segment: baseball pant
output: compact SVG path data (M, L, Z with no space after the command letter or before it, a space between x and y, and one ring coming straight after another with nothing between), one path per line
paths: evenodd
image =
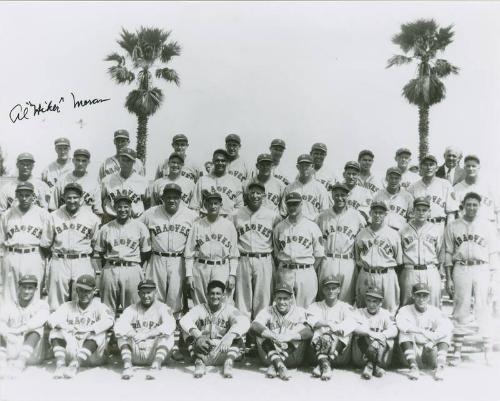
M359 273L356 288L356 307L361 308L366 306L365 295L369 286L376 286L383 290L384 298L382 307L388 310L393 315L395 315L400 303L400 290L397 276L393 268L389 268L386 273L371 273L366 271L362 268Z
M390 364L392 359L394 346L394 340L389 340L383 345L368 336L355 336L352 345L352 361L355 366L360 367L364 367L368 361L374 362L375 358L377 366L384 368L387 368ZM375 350L369 350L371 342L375 342L374 346L381 347L383 349ZM371 358L367 358L366 353L373 351L378 351L376 356L373 354Z
M236 359L241 356L244 349L244 344L242 338L235 338L232 344L227 352L220 352L216 351L216 346L220 343L221 339L213 339L215 346L207 353L195 352L193 344L189 345L188 349L193 360L199 359L203 361L206 366L218 366L223 365L226 359L230 356L234 359Z
M95 335L88 334L81 338L77 338L72 334L60 329L53 329L49 335L49 341L52 342L52 340L57 339L61 340L65 342L66 363L76 360L78 355L82 348L83 343L87 340L93 340L97 345L97 350L89 356L89 358L85 361L84 365L91 366L98 366L103 364L105 356L105 352L107 345L107 338L106 331Z
M273 258L270 256L258 258L244 256L240 257L236 280L235 297L236 307L252 321L261 310L270 305L272 290L272 280L274 268Z
M155 358L157 350L161 347L166 349L168 353L174 347L174 336L161 335L155 338L149 338L137 344L133 339L120 337L117 340L118 347L121 349L123 345L127 345L131 348L132 364L138 366L150 366L153 362Z
M24 254L6 251L3 260L3 283L4 287L3 292L5 302L17 302L18 297L17 293L18 287L18 281L21 276L29 274L31 275L35 275L38 281L38 287L35 296L36 300L40 298L41 289L43 285L45 266L45 262L38 251Z
M6 359L11 360L18 359L25 349L26 345L30 348L31 354L27 360L27 364L32 365L38 365L43 361L45 350L43 338L44 331L42 327L28 332L24 334L10 336L8 340L7 337L0 336L0 353L4 353ZM32 338L28 341L29 345L25 343L30 336Z
M299 366L303 363L307 343L305 341L291 342L286 343L284 345L279 346L271 340L258 337L257 340L257 348L261 362L267 366L271 364L276 357L282 360L287 368L294 368Z
M412 303L412 286L418 283L424 283L428 285L430 289L430 304L439 308L441 305L441 277L438 268L434 265L428 265L426 270L416 270L411 266L405 266L402 271L400 277L401 299L401 305L404 306Z
M460 330L467 327L471 322L471 311L472 295L474 295L474 304L472 305L473 315L478 326L480 335L487 337L491 336L490 318L487 303L488 292L490 281L490 266L487 264L467 266L456 263L454 266L452 276L455 289L454 300L454 306L452 314L456 329Z
M75 298L75 284L77 279L82 275L86 274L94 276L94 271L90 257L77 259L72 259L60 258L54 255L50 262L48 285L48 302L51 311L55 311L61 304Z
M162 302L167 304L175 316L181 313L183 304L183 283L185 276L185 269L183 257L168 257L152 254L145 269L145 277L154 281L157 286L158 299Z
M319 277L318 281L321 282L324 277L331 275L340 275L342 280L339 298L342 301L353 305L355 292L355 279L356 274L355 263L353 259L346 259L330 257L327 257L323 263L319 271Z
M143 274L141 266L138 263L131 266L114 266L107 263L102 272L101 285L101 298L103 303L110 307L112 311L116 313L119 306L123 310L130 305L139 301L138 291L137 288L139 283L143 278Z
M294 289L295 298L295 302L299 307L307 308L314 302L318 291L318 279L313 265L307 268L301 269L294 269L282 268L281 263L277 273L278 275L278 282L283 282L289 285Z
M195 306L199 304L207 302L206 294L208 283L213 280L217 280L226 283L229 277L229 261L221 265L212 265L201 263L196 259L193 266L193 280L194 284L193 303ZM233 294L226 292L226 298L228 302L232 303Z

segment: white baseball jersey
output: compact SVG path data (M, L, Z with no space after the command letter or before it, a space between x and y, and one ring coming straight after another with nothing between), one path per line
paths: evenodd
M355 251L358 259L366 265L370 267L383 267L381 268L395 267L402 264L402 252L401 241L398 232L384 224L384 226L375 232L369 227L363 228L358 235L355 244Z
M6 328L18 328L26 325L25 333L35 331L43 334L43 327L47 321L50 315L48 303L44 300L37 299L34 297L26 306L22 306L17 302L11 302L3 303L0 309L0 333L4 332Z
M316 258L325 257L324 248L322 244L322 235L320 230L316 223L304 217L300 217L296 224L292 223L288 218L277 224L273 231L273 235L274 253L280 262L287 264L314 264Z
M315 170L314 176L316 180L320 182L324 186L327 191L330 191L331 186L335 183L340 181L337 175L330 169L324 165L318 170Z
M180 187L182 192L181 199L187 207L190 203L195 185L195 182L191 179L187 178L181 175L176 178L172 179L167 176L156 180L149 186L148 191L147 197L151 199L151 206L159 205L163 204L162 198L163 194L163 190L166 184L176 184Z
M442 217L446 217L447 214L458 210L458 204L454 190L449 181L438 177L434 177L428 186L422 179L411 185L408 189L408 191L414 198L423 197L429 200L430 204L430 218Z
M16 188L18 184L25 181L20 181L19 178L11 181L3 183L3 184L0 190L0 214L4 212L12 206L18 204L15 194ZM37 178L30 177L27 181L33 184L34 188L35 201L34 203L39 206L46 209L48 208L48 203L50 199L50 190L46 183Z
M270 176L268 180L265 182L258 180L257 176L254 176L252 180L260 183L264 185L265 189L265 196L263 199L262 205L273 210L278 211L284 194L285 188L285 184L281 181L273 176Z
M107 158L102 164L99 169L98 180L101 181L107 176L113 174L118 174L120 171L120 166L118 158L116 156L112 156ZM145 177L145 169L143 164L140 159L136 159L133 166L133 172L138 174Z
M117 195L125 194L132 199L132 217L135 218L139 217L144 211L144 202L148 185L147 179L137 173L133 173L127 178L123 178L119 173L115 173L104 178L101 185L101 196L102 206L105 213L110 216L116 216L116 213L114 209L114 200Z
M314 326L321 321L327 322L328 324L337 326L343 332L340 340L347 344L349 336L355 328L356 323L352 306L347 303L338 300L332 307L328 306L325 301L315 302L311 304L307 310L308 319L307 320L308 323L314 331L313 340L319 336L330 331L330 327L321 327L314 330Z
M202 171L195 162L193 162L190 158L186 157L183 164L180 175L185 178L189 180L194 184L198 181L199 177L202 175ZM158 165L155 174L155 180L168 176L169 172L169 168L168 164L169 160L168 158Z
M373 195L371 191L359 185L355 185L350 191L346 200L346 203L351 207L366 215L366 219L369 217L370 207L372 200Z
M417 173L413 172L409 170L407 170L401 174L401 180L400 184L402 188L408 189L410 185L414 184L415 183L421 179L420 175Z
M151 241L148 229L144 224L136 220L129 219L125 224L121 224L114 220L106 224L98 230L95 246L95 252L103 253L106 260L121 261L125 261L141 263L140 253L151 252Z
M172 335L176 327L176 322L167 305L157 300L155 300L147 309L139 302L128 306L117 320L114 326L114 331L117 336L126 337L130 337L138 333L147 333L154 329L162 335Z
M398 230L407 222L407 219L413 208L413 197L409 192L402 188L397 193L393 194L389 193L385 187L376 193L373 198L373 202L377 201L385 203L389 209L384 222L389 226Z
M51 327L59 325L63 327L68 326L75 331L85 330L90 329L97 334L104 332L113 326L114 320L114 315L107 305L101 302L99 298L93 298L87 308L82 310L79 306L77 300L70 301L62 304L56 311L51 314L48 321Z
M278 165L277 166L273 165L272 169L272 173L274 177L281 181L285 186L288 186L291 182L289 174L288 174L282 166Z
M233 222L238 235L238 248L240 252L248 253L252 252L261 253L271 253L273 249L272 238L273 229L277 223L281 220L277 212L261 206L257 211L253 212L246 206L242 206L233 216Z
M440 227L427 221L422 227L418 228L410 221L402 227L399 232L402 247L404 264L417 265L439 264L444 262L444 254L443 239Z
M166 211L164 205L152 207L145 212L138 220L146 225L149 231L151 238L151 245L153 251L168 253L175 253L184 252L185 247L189 233L192 227L194 220L198 217L196 212L188 208L181 203L177 212L173 215L169 215Z
M454 262L478 260L486 263L490 263L490 256L500 251L497 237L491 225L485 224L483 220L477 218L470 222L466 221L463 217L449 223L445 230L445 252L446 250L445 262L446 266L452 266Z
M251 174L251 170L246 162L240 157L239 157L231 161L228 161L226 170L228 174L232 175L236 178L241 182L243 182L249 178Z
M287 216L288 214L287 206L285 200L287 193L296 192L300 194L302 198L302 215L312 221L316 220L317 217L321 211L328 209L330 205L328 192L326 190L323 184L316 180L312 179L304 184L297 179L291 184L285 188L280 208L280 212L282 216Z
M207 335L212 339L222 339L228 332L233 333L239 337L243 336L248 330L250 326L250 320L231 304L224 303L218 311L212 312L207 304L200 304L194 307L185 315L180 320L180 326L187 335L193 329L198 329L203 335Z
M457 183L454 187L455 193L457 197L457 201L461 204L466 194L470 192L478 193L481 197L481 206L478 212L478 217L486 219L496 224L497 222L497 216L500 212L500 200L498 195L491 187L491 186L479 179L476 183L470 185L464 180Z
M304 328L307 321L307 314L305 309L294 304L292 304L289 311L284 315L280 313L275 305L269 306L259 312L254 320L254 322L259 324L267 328L272 332L276 334L295 333L299 332Z
M450 336L453 328L453 326L449 318L438 308L428 304L426 311L420 312L416 309L414 303L400 308L396 316L396 323L399 330L403 335L411 331L417 329L422 329L434 332L436 336L436 340L443 339ZM427 338L420 334L415 334L414 339L416 343L422 345L430 342Z
M365 220L358 211L347 206L342 212L336 213L332 208L321 212L317 220L318 225L322 234L323 242L326 253L334 253L346 254L353 253L354 242L358 233L365 226Z
M357 325L365 329L384 334L387 339L395 338L397 336L398 332L396 324L394 318L389 311L381 307L378 312L374 314L368 312L367 308L360 308L355 311L354 317Z
M369 190L372 196L380 190L384 188L384 180L372 174L366 177L361 176L361 175L362 174L358 175L357 184L360 186L365 188Z
M229 174L225 174L220 177L211 174L209 175L200 177L193 191L193 195L189 207L192 209L206 213L206 211L203 205L203 191L214 192L221 194L222 200L222 205L220 213L228 215L233 213L235 209L240 208L243 204L243 187L241 181Z
M56 160L51 163L42 171L41 178L48 186L52 190L55 186L59 180L67 174L71 173L74 167L71 158L69 158L64 165L59 164Z
M82 195L83 205L91 209L94 213L99 214L103 213L101 202L100 186L96 179L90 176L87 172L81 177L77 177L71 172L60 178L60 179L53 188L49 205L49 210L56 210L64 204L64 189L67 184L76 183L82 187L83 193Z

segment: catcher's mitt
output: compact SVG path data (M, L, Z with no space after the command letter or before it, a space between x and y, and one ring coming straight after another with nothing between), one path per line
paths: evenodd
M316 352L316 354L323 354L327 355L331 353L334 349L336 342L334 338L329 334L327 333L320 336L314 341L313 345Z
M212 343L212 342L208 336L202 335L195 340L194 345L194 352L197 354L207 355L213 348L214 347Z

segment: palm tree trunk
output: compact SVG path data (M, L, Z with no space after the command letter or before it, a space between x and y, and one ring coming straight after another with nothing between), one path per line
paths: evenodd
M419 162L426 155L428 154L429 150L429 142L428 138L429 132L429 105L420 105L419 108Z
M144 166L146 161L147 137L147 129L148 117L144 115L138 115L137 140L137 147L136 145L137 157L143 162Z

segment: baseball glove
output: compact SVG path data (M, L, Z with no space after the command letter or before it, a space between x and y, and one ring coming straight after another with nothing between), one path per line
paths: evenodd
M213 348L214 347L212 342L208 336L202 335L195 340L194 347L194 352L197 354L207 355Z
M328 333L326 333L320 336L315 340L313 345L317 355L322 354L328 355L332 352L334 348L335 342L334 338Z

